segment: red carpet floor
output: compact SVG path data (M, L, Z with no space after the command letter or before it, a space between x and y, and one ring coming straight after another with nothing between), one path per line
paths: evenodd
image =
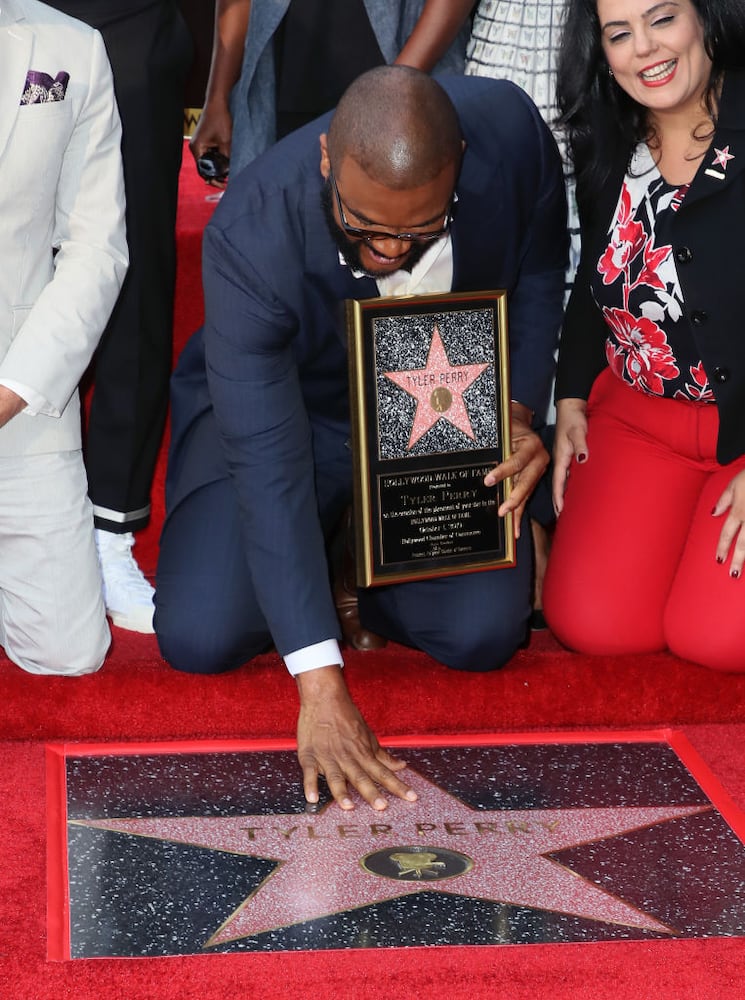
M44 766L43 745L18 741L0 745L0 792L10 808L0 834L3 860L0 877L3 934L0 949L0 995L9 1000L61 1000L74 997L89 1000L260 1000L285 1000L322 995L354 1000L408 1000L423 993L434 1000L503 998L507 1000L739 1000L745 997L745 951L742 940L720 939L597 944L513 946L312 953L228 955L183 958L124 960L80 960L59 964L46 961ZM745 807L741 749L745 726L689 727L685 732L700 754L714 768L740 807Z
M115 631L112 652L100 674L75 680L29 677L0 657L0 781L6 817L2 827L0 981L1 1000L119 1000L221 1000L231 998L306 998L318 994L349 998L409 998L425 993L432 998L546 998L550 1000L652 1000L712 1000L745 998L745 946L741 940L727 940L279 955L231 955L189 959L105 960L53 964L45 960L45 834L43 740L72 741L293 736L296 708L294 685L276 656L270 655L230 675L211 678L178 675L160 659L154 638ZM598 728L682 727L736 800L745 807L745 774L741 752L745 733L745 676L719 675L664 654L641 657L581 657L563 650L548 634L541 633L500 674L464 676L445 669L421 654L393 646L377 654L349 654L347 672L350 687L368 721L380 735ZM179 265L176 312L176 350L202 319L199 267L200 233L214 206L186 155L179 222ZM146 572L153 573L162 508L162 462L155 488L153 524L138 539L136 551Z

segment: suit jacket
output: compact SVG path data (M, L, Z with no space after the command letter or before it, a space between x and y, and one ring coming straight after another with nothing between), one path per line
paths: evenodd
M341 262L322 211L319 136L328 126L327 116L287 137L232 180L204 235L205 326L184 349L172 383L172 442L167 489L168 511L201 485L230 474L244 515L244 547L262 608L277 646L282 655L338 634L338 626L329 586L318 498L337 490L351 495L348 383L343 301L378 295L373 278L356 279ZM457 188L459 200L451 231L454 263L453 290L508 289L512 397L539 412L546 408L553 374L553 354L561 318L566 255L566 204L560 157L552 136L528 96L509 82L454 76L442 81L456 103L467 144Z
M717 458L724 464L745 453L745 259L742 247L742 234L745 229L745 71L730 71L725 79L714 138L681 205L671 222L677 271L694 339L716 398L720 419ZM582 223L582 257L567 310L561 341L556 397L586 398L597 375L606 365L604 346L608 330L590 292L590 276L605 248L627 165L625 157L619 158L600 197L589 205L581 190L577 193ZM723 168L714 163L715 151L727 149L732 157Z
M81 444L77 384L87 366L118 295L127 264L120 143L121 132L108 59L99 33L35 0L1 0L0 13L0 259L0 376L36 391L48 404L36 417L22 412L0 429L0 456L77 449ZM28 71L44 72L54 78L61 70L70 73L64 100L20 106Z
M233 139L231 149L231 169L234 174L272 144L276 139L275 73L273 38L290 5L290 0L253 0L240 77L231 94L231 112L233 120ZM370 22L386 63L392 63L409 37L421 14L425 0L364 0ZM452 45L435 67L437 72L463 72L465 64L465 51L471 25L466 22Z

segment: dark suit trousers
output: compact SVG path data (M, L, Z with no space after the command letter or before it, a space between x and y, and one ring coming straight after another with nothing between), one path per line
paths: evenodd
M261 611L241 541L241 525L236 494L230 479L221 479L198 489L177 505L167 518L161 539L156 585L155 628L163 657L175 668L193 673L216 673L236 668L272 646L272 639ZM368 589L360 592L360 614L365 626L400 643L424 650L437 660L456 669L483 671L502 667L525 639L531 610L532 566L530 531L527 527L518 541L518 565L513 568ZM336 495L320 499L324 527L333 526L349 497ZM279 587L287 567L277 566L274 585Z
M112 67L117 101L122 121L127 233L131 264L120 295L94 358L94 387L85 439L85 459L96 525L119 533L144 527L149 517L151 484L166 419L172 351L177 192L183 142L183 92L192 56L191 38L176 5L170 0L135 9L136 4L115 0L96 4L87 0L52 0L52 5L101 30Z

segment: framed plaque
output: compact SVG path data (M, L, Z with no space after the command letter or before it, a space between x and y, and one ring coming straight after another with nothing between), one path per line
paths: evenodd
M482 483L486 473L510 454L510 408L506 292L495 291L347 300L350 373L357 582L359 586L371 586L511 566L515 564L513 515L498 517L497 509L510 492L509 480L489 488Z

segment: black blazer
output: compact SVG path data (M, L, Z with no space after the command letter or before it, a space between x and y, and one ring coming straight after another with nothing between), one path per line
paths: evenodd
M745 453L745 71L730 71L725 78L715 135L672 225L673 246L680 283L694 338L716 399L720 417L717 458L724 465ZM583 204L581 191L579 197L582 226L582 256L565 318L560 349L556 391L556 400L567 397L587 398L595 378L606 365L604 347L608 329L590 291L589 277L604 249L627 164L618 160L601 196L591 205ZM715 151L728 147L731 157L725 169L714 164Z

